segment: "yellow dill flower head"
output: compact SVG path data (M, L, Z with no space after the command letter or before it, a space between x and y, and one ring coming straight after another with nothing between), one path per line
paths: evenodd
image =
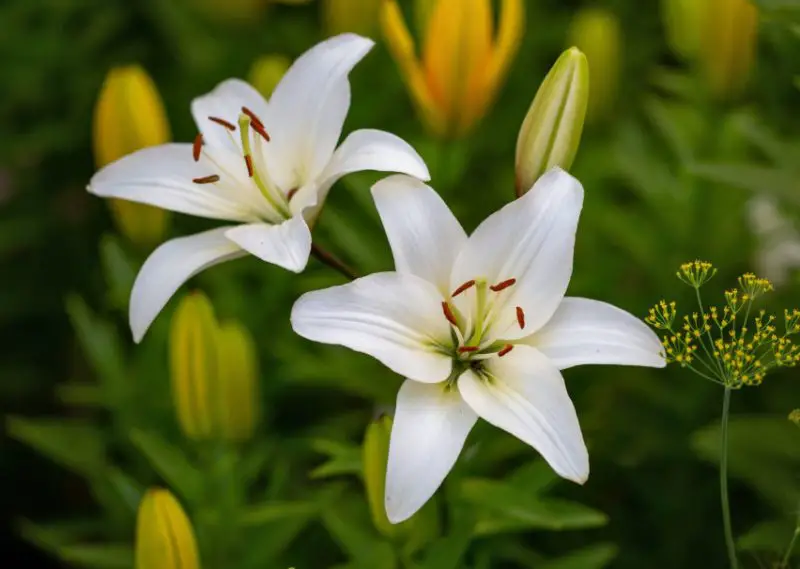
M679 279L693 288L699 288L714 277L717 271L710 262L696 260L694 261L682 264L676 274Z
M794 409L789 415L789 420L794 423L798 426L800 426L800 409Z
M137 65L113 68L107 75L100 92L95 108L93 126L93 145L96 164L99 168L142 148L167 143L171 138L169 126L163 104L154 83L144 69ZM126 238L139 247L150 248L162 240L168 226L169 212L152 206L114 199L109 202L113 218L119 230Z
M198 550L194 533L191 523L180 504L168 490L156 488L147 491L140 504L137 517L135 548L135 569L200 569Z
M422 46L418 57L411 34L396 0L384 0L381 12L381 26L390 51L397 62L412 97L426 126L432 134L442 137L457 137L465 135L485 114L495 99L519 46L524 30L524 4L522 0L501 0L498 29L494 31L491 0L433 0L423 19L424 27L421 32Z

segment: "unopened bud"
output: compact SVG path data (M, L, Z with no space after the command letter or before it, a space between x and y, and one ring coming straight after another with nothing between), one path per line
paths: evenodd
M384 504L385 480L388 457L389 441L392 424L392 418L383 416L369 424L366 431L363 446L363 457L364 481L369 507L374 525L381 534L388 536L393 535L397 528L388 520Z
M662 19L666 33L667 40L670 47L676 54L686 59L693 59L696 55L699 48L704 21L707 13L708 0L661 0Z
M180 504L169 491L157 488L148 490L140 504L137 517L135 549L135 569L200 569L199 555L192 525Z
M251 68L248 79L250 84L252 85L266 98L270 97L272 93L292 63L287 57L280 55L265 55L257 59Z
M547 75L539 88L520 129L516 149L516 182L517 194L521 195L528 191L543 173L556 165L568 171L574 159L580 143L589 95L589 68L585 55L578 49L574 47L567 50L560 56Z
M243 441L252 437L259 419L259 407L258 360L254 341L248 330L239 323L232 322L221 325L217 333L218 364L217 383L218 398L217 405L219 438L231 441Z
M170 131L165 111L157 89L147 73L137 65L113 68L107 76L101 89L94 112L93 141L95 160L98 167L102 167L124 156L142 148L167 143L170 139ZM151 248L162 239L166 231L170 212L152 206L120 200L110 200L111 213L119 230L131 243L143 248Z
M324 25L328 34L333 35L349 32L371 37L375 37L382 0L323 0L322 5Z

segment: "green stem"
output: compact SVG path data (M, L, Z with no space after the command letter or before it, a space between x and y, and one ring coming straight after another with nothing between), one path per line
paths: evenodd
M721 449L720 472L720 485L722 510L725 540L729 561L730 569L738 569L738 562L736 554L731 522L728 488L727 466L728 464L728 430L731 390L731 388L726 386L724 393L721 423Z
M781 567L787 567L791 556L793 552L798 539L800 536L800 514L798 514L797 523L791 540L782 561Z
M316 244L312 244L311 250L311 254L321 262L337 271L350 280L355 280L359 277L356 272L335 256L322 248Z

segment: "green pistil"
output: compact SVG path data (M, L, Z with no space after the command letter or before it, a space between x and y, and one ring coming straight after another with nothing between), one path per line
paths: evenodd
M486 316L487 298L487 292L488 288L486 280L481 279L476 279L475 287L476 289L476 315L475 328L472 335L465 345L468 346L479 346L483 335L485 331L484 326L484 320Z
M261 176L253 161L249 134L251 119L245 114L240 114L239 119L240 133L245 159L250 161L252 172L252 176L259 190L265 198L276 211L286 219L290 218L291 214L283 200L277 200L264 181Z

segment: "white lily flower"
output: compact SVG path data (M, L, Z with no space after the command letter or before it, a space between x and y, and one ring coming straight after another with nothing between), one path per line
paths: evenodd
M192 215L239 223L168 241L155 250L141 268L132 290L129 315L134 340L138 342L169 299L187 279L208 267L249 253L263 260L298 273L306 267L311 247L310 229L332 184L345 174L366 170L400 172L428 180L428 170L419 155L402 139L380 130L360 130L353 132L336 148L350 103L349 72L374 45L374 41L352 34L342 34L316 45L296 60L272 93L269 103L249 84L235 79L224 81L211 92L192 101L191 111L200 132L193 144L169 144L143 149L103 168L92 178L88 190L95 195L138 202Z
M294 304L291 319L295 332L317 342L342 345L373 356L406 379L399 392L390 443L385 500L388 518L395 524L413 515L434 493L453 466L478 416L536 448L559 475L582 484L589 475L588 455L573 404L559 370L586 363L664 367L658 337L638 318L609 304L589 299L564 297L572 272L575 235L584 193L579 181L557 167L541 177L529 192L486 219L469 238L437 193L421 182L405 176L392 176L374 185L373 194L392 250L397 272L375 273L343 286L307 293Z

